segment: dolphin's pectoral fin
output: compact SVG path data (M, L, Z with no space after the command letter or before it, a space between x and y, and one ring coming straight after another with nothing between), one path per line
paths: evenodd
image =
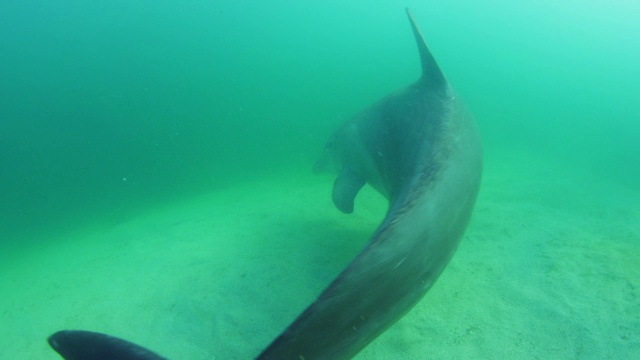
M335 180L332 195L332 199L335 206L342 212L348 214L353 212L354 208L354 201L357 194L361 188L365 185L366 181L354 171L348 168L344 168Z
M142 347L127 341L105 334L87 331L75 330L67 330L58 332L49 337L48 341L51 347L62 356L65 360L113 360L117 359L138 360L168 360Z

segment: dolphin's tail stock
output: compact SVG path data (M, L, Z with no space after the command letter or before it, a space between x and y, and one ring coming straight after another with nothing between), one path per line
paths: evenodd
M52 348L62 356L65 360L167 360L167 359L142 347L127 341L105 334L94 332L75 330L66 330L57 332L48 338L48 342Z

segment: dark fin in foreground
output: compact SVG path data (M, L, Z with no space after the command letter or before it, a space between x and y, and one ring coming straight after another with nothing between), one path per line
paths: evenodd
M354 201L357 194L361 188L365 185L366 181L355 172L346 167L335 180L333 188L332 199L335 206L342 212L348 214L352 213L354 209Z
M436 61L427 47L421 32L415 21L409 8L406 8L406 12L408 16L416 41L419 52L421 62L422 74L419 83L431 85L437 87L445 86L447 82Z
M168 360L142 347L121 339L104 334L86 331L67 330L57 332L48 338L48 344L66 360Z

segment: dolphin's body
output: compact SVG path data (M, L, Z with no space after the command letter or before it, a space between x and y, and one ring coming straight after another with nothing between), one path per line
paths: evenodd
M317 167L322 168L331 163L339 173L333 188L333 201L337 208L346 213L353 211L354 199L363 184L368 183L389 200L387 214L366 247L310 306L295 321L258 356L257 360L327 360L350 359L415 305L432 286L451 258L469 221L480 184L482 161L480 140L473 121L453 92L429 51L411 14L407 11L419 50L423 73L418 81L382 99L341 127L331 138ZM82 331L61 331L49 338L51 346L67 359L84 360L114 359L95 350L90 357L87 348L118 354L118 359L163 359L157 355L128 342L102 334Z

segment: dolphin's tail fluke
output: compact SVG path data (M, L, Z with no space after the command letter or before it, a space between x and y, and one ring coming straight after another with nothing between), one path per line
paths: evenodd
M48 337L48 344L66 360L167 360L167 359L142 347L124 340L115 337L100 333L76 330L67 330L58 332Z

